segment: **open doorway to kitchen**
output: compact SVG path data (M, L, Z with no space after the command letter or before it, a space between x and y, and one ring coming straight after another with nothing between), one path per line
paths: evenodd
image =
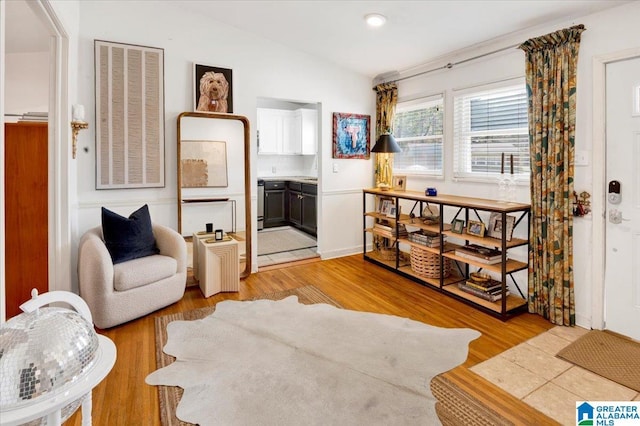
M318 205L318 143L320 139L320 104L316 102L308 102L269 98L257 98L257 174L258 178L257 227L256 247L258 268L300 261L318 257L317 243L319 210Z

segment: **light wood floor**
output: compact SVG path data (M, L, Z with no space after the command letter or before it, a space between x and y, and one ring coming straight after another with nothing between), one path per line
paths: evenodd
M460 381L476 385L478 394L498 393L499 389L488 385L466 369L551 328L553 325L536 315L524 314L504 322L457 301L433 289L427 288L363 260L362 254L256 273L241 283L240 293L223 293L204 300L198 287L188 288L183 299L177 303L140 319L100 332L114 341L118 351L117 361L111 373L93 392L93 425L160 425L157 389L144 383L145 377L156 369L154 346L154 317L212 305L224 299L244 300L262 294L313 284L347 309L396 315L406 317L440 327L469 327L481 332L482 336L470 344L469 356L464 365L454 370L452 377L458 377ZM500 397L501 410L518 412L520 402L508 400ZM65 425L81 425L81 417L77 412Z

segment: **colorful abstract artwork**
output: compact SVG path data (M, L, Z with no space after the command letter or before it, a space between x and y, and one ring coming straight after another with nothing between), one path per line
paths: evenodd
M370 158L370 115L339 113L333 113L333 158L366 159Z

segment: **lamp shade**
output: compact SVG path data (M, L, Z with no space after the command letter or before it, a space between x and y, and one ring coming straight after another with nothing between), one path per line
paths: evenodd
M402 150L395 140L395 139L392 135L387 133L388 134L383 134L379 137L374 146L371 150L371 152L386 153L390 153L401 152Z

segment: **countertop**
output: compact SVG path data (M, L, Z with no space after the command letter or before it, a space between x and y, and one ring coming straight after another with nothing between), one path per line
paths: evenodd
M258 177L259 181L261 179L265 181L294 181L298 182L303 183L317 184L317 178L308 176L273 176L271 177Z

